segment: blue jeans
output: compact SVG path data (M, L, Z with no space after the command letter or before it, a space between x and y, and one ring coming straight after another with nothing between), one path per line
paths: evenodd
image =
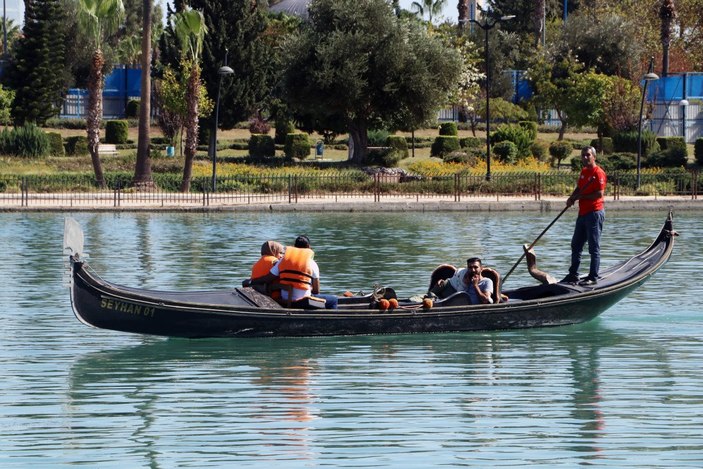
M337 309L338 305L338 298L336 295L328 294L323 294L317 293L319 294L314 294L315 297L322 298L325 300L325 309Z
M596 211L577 217L575 228L571 243L571 265L568 272L572 276L578 276L581 260L581 256L585 243L588 242L588 249L590 256L590 260L589 277L594 278L598 277L600 262L600 240L605 217L605 210Z

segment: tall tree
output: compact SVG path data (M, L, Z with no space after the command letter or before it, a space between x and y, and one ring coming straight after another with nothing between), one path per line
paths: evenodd
M63 101L64 87L63 77L64 59L65 15L61 0L35 0L26 4L24 21L25 25L22 36L18 42L11 72L10 81L16 92L12 113L15 123L21 125L28 121L41 125L58 114Z
M422 26L399 20L386 0L319 0L312 3L309 11L311 20L304 25L299 33L286 43L283 56L286 60L282 83L287 103L294 109L314 116L321 120L339 120L344 122L354 142L354 149L350 159L355 163L365 163L367 154L369 128L399 128L403 122L418 123L426 121L436 112L438 107L446 104L459 79L461 60L455 51L443 45L439 39L429 36Z
M100 141L100 128L103 111L102 91L103 93L105 72L103 69L105 62L102 50L103 44L112 32L118 28L124 15L124 8L122 0L79 0L79 17L80 23L91 43L93 50L89 76L87 85L88 89L88 100L86 124L87 130L88 146L98 186L105 187L105 182L102 167L98 152L98 148Z
M436 17L440 16L445 6L446 6L447 0L421 0L419 1L412 1L411 7L419 17L424 18L426 14L430 25Z
M186 132L185 157L183 176L180 191L189 192L192 175L192 165L197 149L199 123L198 122L201 80L200 82L201 69L199 61L202 53L203 41L207 31L204 18L200 10L186 9L175 15L175 20L172 28L178 38L178 43L182 46L183 70L187 75L186 100L187 110L184 125Z
M216 96L219 82L218 70L224 64L225 50L228 50L228 65L234 69L235 73L229 76L221 90L221 104L219 116L219 123L222 128L228 129L249 118L258 110L266 106L278 76L280 67L276 59L276 51L271 45L268 26L266 1L258 0L192 0L189 6L202 12L208 33L204 39L201 63L202 67L202 75L209 96ZM174 36L164 35L160 45L160 60L175 69L179 67L178 45L174 43ZM183 2L175 2L174 9L169 9L172 14L181 11L185 8ZM211 126L215 120L213 115L206 125Z
M153 9L152 0L143 0L142 17L141 62L141 92L137 155L135 167L134 183L138 187L146 188L153 187L150 153L151 99L152 27L152 17Z
M669 53L671 41L673 22L677 15L675 6L673 0L663 0L659 12L659 17L661 21L661 40L663 53L662 66L662 75L667 76L669 69Z

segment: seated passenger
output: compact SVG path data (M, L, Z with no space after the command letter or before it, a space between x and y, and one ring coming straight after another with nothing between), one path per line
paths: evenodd
M274 265L283 257L284 246L278 242L269 240L264 243L261 248L261 256L257 262L253 265L250 280L260 278L266 276ZM276 291L271 294L272 298L276 299L280 298L280 292ZM270 283L265 286L268 287Z
M261 248L261 258L252 266L251 279L262 277L269 273L272 267L283 257L284 247L283 245L275 241L266 241Z
M483 268L480 258L474 257L467 260L467 268L458 269L451 278L439 281L437 287L432 291L441 297L445 297L455 292L464 291L468 293L471 304L491 304L494 302L492 297L494 289L493 281L489 278L483 277L481 273Z
M286 248L283 258L273 266L267 275L251 281L252 284L266 283L276 281L286 288L281 289L281 299L286 302L290 301L293 307L300 306L295 304L308 297L314 296L325 299L325 309L336 309L338 298L334 295L320 294L319 267L313 259L314 253L310 246L308 236L301 235L296 238L294 245ZM289 299L288 287L291 294Z
M533 248L528 247L528 245L523 245L523 249L525 253L525 257L527 265L528 271L532 277L539 281L543 284L552 284L557 283L557 279L551 275L538 269L536 262L536 256Z

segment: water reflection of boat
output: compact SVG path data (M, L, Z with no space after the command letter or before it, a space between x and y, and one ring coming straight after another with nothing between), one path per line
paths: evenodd
M574 324L591 320L639 287L669 259L674 245L673 219L670 213L657 237L647 249L618 264L603 270L597 284L588 286L567 284L535 285L504 291L510 301L487 305L471 305L466 293L460 292L431 304L411 299L399 299L397 308L380 311L368 297L340 298L340 310L305 310L285 308L250 288L216 291L166 292L121 286L102 279L92 271L82 257L82 232L75 225L69 230L81 241L73 243L68 235L64 244L71 252L70 258L72 273L71 295L74 312L81 322L99 328L136 333L184 337L241 337L353 335L517 329Z

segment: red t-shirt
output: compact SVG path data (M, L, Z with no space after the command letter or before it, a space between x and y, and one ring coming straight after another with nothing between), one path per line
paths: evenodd
M592 168L588 167L584 167L580 174L577 185L580 190L582 195L584 195L599 191L605 191L606 183L606 175L602 168L596 165ZM599 197L601 198L590 200L579 198L579 216L604 209L604 197Z

